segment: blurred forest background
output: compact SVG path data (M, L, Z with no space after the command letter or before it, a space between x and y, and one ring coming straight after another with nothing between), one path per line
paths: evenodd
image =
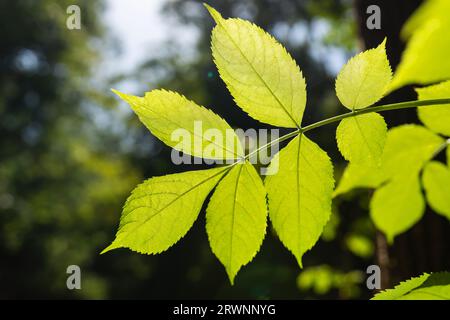
M381 262L385 242L382 235L377 234L368 216L367 206L370 195L369 191L359 191L336 201L332 218L318 244L304 258L304 270L299 270L296 262L270 229L258 256L240 272L232 288L224 270L209 248L203 213L185 238L168 251L158 256L145 256L123 249L100 256L100 252L113 238L118 225L122 204L136 184L149 177L184 171L191 168L173 165L170 160L170 150L150 134L125 105L108 90L113 87L136 95L160 87L175 90L219 113L232 125L243 129L264 127L235 106L212 61L209 43L213 22L199 1L177 0L145 0L158 6L161 23L169 24L167 29L143 30L129 38L170 29L190 31L193 45L187 49L180 47L178 33L156 46L134 46L145 60L135 62L132 68L124 68L119 64L122 41L105 22L105 13L116 0L38 1L29 0L1 1L0 5L0 298L125 298L271 298L297 299L302 298L365 299L374 295L365 285L367 265ZM366 47L374 47L388 35L388 54L394 67L398 63L404 46L399 37L401 26L422 1L412 0L384 1L318 0L209 0L225 17L234 16L250 19L271 33L284 44L299 64L307 81L308 99L304 122L310 123L345 111L335 98L334 79L347 58ZM391 276L383 278L383 284L388 285L425 271L443 270L447 261L439 250L435 260L417 255L428 250L412 240L424 228L440 228L441 218L433 215L399 238L394 247L389 249ZM346 164L338 153L334 138L335 126L327 126L310 135L336 162L336 178ZM365 26L367 5L378 2L382 10L382 30L368 30ZM66 287L66 267L79 264L82 272L82 289L70 291ZM66 8L72 4L81 6L82 30L68 30ZM389 125L418 121L413 110L385 114ZM388 97L384 101L400 101L414 99L411 88L405 88ZM133 17L128 17L114 23L133 23Z

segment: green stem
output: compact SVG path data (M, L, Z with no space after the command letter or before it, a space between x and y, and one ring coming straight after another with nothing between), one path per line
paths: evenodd
M251 152L244 157L244 159L248 159L255 154L260 152L260 151L264 150L270 146L271 146L277 143L280 143L293 137L299 134L301 130L302 129L297 129L285 135L273 140L257 149Z
M295 130L268 143L251 152L244 157L245 160L258 153L261 151L266 149L273 145L294 137L300 133L302 133L336 122L340 121L343 119L360 115L375 112L381 112L385 111L412 108L423 106L430 106L435 105L450 104L450 98L445 99L440 99L422 100L410 101L398 103L376 106L349 112L340 115L325 119Z
M433 99L431 100L422 100L410 101L398 103L384 105L371 107L350 112L333 117L323 120L317 122L302 128L302 133L331 123L336 122L349 117L356 116L368 113L402 109L419 107L422 106L440 105L445 104L450 104L450 99Z

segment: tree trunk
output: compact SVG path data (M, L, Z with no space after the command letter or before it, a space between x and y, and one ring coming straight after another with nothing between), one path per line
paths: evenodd
M381 268L383 288L390 287L394 284L425 272L444 271L450 266L450 229L447 220L427 208L425 215L412 229L397 237L392 246L388 246L384 235L378 231L375 240L377 251L377 262ZM405 45L399 37L400 31L403 25L408 18L422 2L421 0L398 0L394 1L378 0L355 0L355 8L362 49L376 47L387 36L387 52L393 71L398 66ZM407 123L418 123L415 109L406 109L386 112L383 114L389 127ZM382 103L390 103L416 99L417 97L413 89L409 86L396 91L383 99ZM370 5L378 5L381 10L381 29L369 30L366 25L367 18L371 15L365 12Z

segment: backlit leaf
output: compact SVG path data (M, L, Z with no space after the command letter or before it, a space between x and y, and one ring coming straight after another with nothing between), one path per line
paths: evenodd
M243 156L243 150L238 137L228 123L219 116L210 110L198 105L175 92L163 90L153 90L145 94L145 98L126 94L113 90L117 95L129 104L140 120L152 133L155 136L167 145L175 149L194 156L212 159L236 159Z
M384 151L382 159L383 174L386 179L395 177L397 175L413 174L418 175L423 166L427 162L433 157L434 153L444 141L443 139L429 130L419 125L403 125L390 129L388 132Z
M429 204L437 213L441 214L450 219L450 168L441 163L436 161L432 161L425 166L424 171L422 177L423 185L426 192L426 197Z
M377 294L371 300L450 300L450 272L439 272L430 274L426 273L418 277L412 278L399 284L392 289L388 289Z
M385 185L376 190L370 204L370 214L375 226L385 234L389 243L392 243L395 236L404 232L410 228L421 219L425 209L425 205L419 182L419 178L417 174L408 174L410 175L399 176Z
M386 138L387 128L386 124L382 116L376 113L369 113L343 119L339 124L336 131L336 137L339 150L345 159L355 164L361 164L369 166L379 166Z
M337 187L334 193L334 197L346 193L351 190L355 188L375 188L379 186L383 181L382 171L380 167L373 167L365 165L361 165L349 163L346 168L340 179Z
M409 174L418 175L423 166L433 157L434 153L444 141L443 139L429 130L419 125L403 125L390 129L387 133L385 146L383 151L381 165L378 167L370 163L349 163L340 180L334 194L336 196L347 192L354 188L376 188L383 182L393 178L399 175L407 175Z
M319 238L331 214L331 201L334 184L332 163L326 153L304 135L300 135L295 138L274 157L269 168L274 174L266 177L265 182L269 203L269 215L274 228L283 244L292 252L297 259L298 263L302 268L302 257L305 252L312 248Z
M225 267L231 282L233 284L235 276L242 266L250 262L258 251L265 236L267 221L266 191L262 182L254 167L249 163L235 165L231 170L221 181L216 188L207 208L206 219L207 219L206 228L212 250Z
M390 82L392 77L392 73L386 53L385 47L386 39L376 48L365 51L357 55L350 59L340 72L336 80L336 93L339 99L344 106L351 110L364 108L374 104L383 97Z
M281 45L271 36L257 26L247 21L239 19L225 19L214 9L206 4L207 8L217 24L212 33L212 51L215 63L222 78L226 84L237 105L254 118L262 122L284 127L300 127L306 103L306 84L298 65Z
M403 38L408 40L399 65L396 70L389 89L391 91L409 84L429 84L450 79L450 38L448 35L450 28L450 19L447 18L450 11L450 1L446 0L430 0L425 2L412 16L405 25L402 34Z
M156 254L166 250L186 234L196 220L205 199L225 172L227 168L217 168L215 169L192 171L152 178L137 186L125 203L116 237L112 244L105 249L102 253L118 248L124 247L140 253Z
M419 174L424 165L433 157L436 151L442 144L444 140L429 130L419 125L403 125L389 130L382 158L381 175L382 173L382 181L387 181L387 183L376 190L370 204L370 214L377 228L385 233L389 242L392 242L395 236L406 231L419 221L424 212L425 205L419 181Z
M450 104L443 105L438 105L419 107L418 112L419 119L431 130L438 133L448 136L450 136ZM418 99L421 100L445 98L450 98L450 80L439 84L417 89L416 90L418 94Z

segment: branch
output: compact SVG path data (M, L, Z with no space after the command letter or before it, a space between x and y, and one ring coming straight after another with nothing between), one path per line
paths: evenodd
M271 146L296 136L297 135L341 120L346 118L353 117L364 114L368 113L402 109L419 107L422 106L430 106L437 105L450 104L450 97L445 99L417 100L391 104L381 105L353 111L329 118L325 119L295 130L268 143L262 146L246 155L243 159L248 159L255 154L270 147Z

